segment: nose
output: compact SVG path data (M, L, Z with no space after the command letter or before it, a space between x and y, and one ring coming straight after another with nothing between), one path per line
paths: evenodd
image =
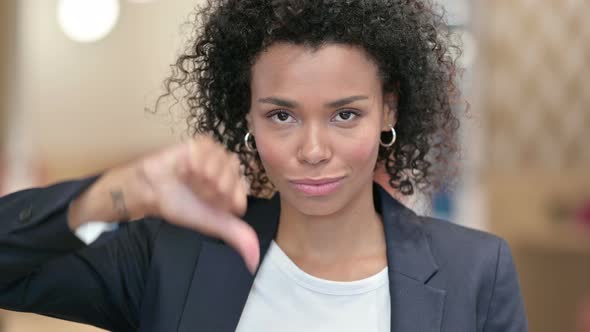
M302 132L301 142L297 157L303 163L314 165L326 162L331 158L331 151L328 142L328 137L326 129L318 125L312 125Z

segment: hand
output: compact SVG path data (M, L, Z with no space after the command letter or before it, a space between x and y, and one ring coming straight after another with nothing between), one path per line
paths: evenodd
M72 203L69 216L72 229L86 220L108 220L119 221L127 219L134 220L150 215L160 217L169 223L194 230L223 240L235 249L243 257L249 270L253 272L259 262L259 245L256 233L248 224L239 218L245 213L247 202L247 184L241 173L239 158L208 136L200 135L184 143L169 147L117 169L108 172L78 199ZM99 217L91 211L105 211L105 206L107 210L111 210L111 215Z
M258 264L259 248L257 237L253 229L243 221L236 217L244 214L246 209L247 195L246 183L241 174L239 158L208 136L200 136L190 141L147 158L139 166L139 173L151 190L151 196L147 201L146 210L147 214L160 216L170 223L222 239L233 247L241 254L252 272Z

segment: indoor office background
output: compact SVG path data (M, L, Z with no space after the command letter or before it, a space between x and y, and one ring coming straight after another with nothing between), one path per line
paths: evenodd
M448 10L450 28L463 43L465 50L460 63L465 70L461 83L463 92L470 105L468 112L458 109L463 119L461 141L464 151L458 186L450 193L436 194L432 202L420 200L406 203L418 209L470 227L491 231L508 239L513 250L532 332L590 332L590 101L590 19L590 2L583 0L438 0ZM181 109L164 107L155 114L147 111L162 92L161 84L191 32L191 26L184 23L199 0L69 0L1 0L0 5L0 193L5 194L23 188L95 173L186 137ZM0 332L69 331L98 331L93 328L36 315L0 311Z

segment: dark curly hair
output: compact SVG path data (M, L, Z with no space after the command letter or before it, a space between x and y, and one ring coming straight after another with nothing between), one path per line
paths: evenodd
M363 48L377 64L384 93L395 92L398 97L396 122L397 141L392 147L380 147L377 163L383 162L390 177L389 184L404 195L412 195L417 187L425 193L441 184L441 170L448 170L457 149L456 132L460 124L452 109L459 92L455 85L457 73L451 38L445 22L444 13L427 0L211 0L195 10L191 19L195 26L190 44L172 67L172 74L163 82L167 92L159 98L170 96L185 103L189 112L187 120L190 135L208 133L239 156L251 186L251 194L260 197L267 197L276 191L265 172L258 154L247 150L242 142L247 130L246 116L250 108L250 88L251 68L260 53L275 42L286 42L317 49L328 43L340 43ZM176 95L179 90L183 97Z

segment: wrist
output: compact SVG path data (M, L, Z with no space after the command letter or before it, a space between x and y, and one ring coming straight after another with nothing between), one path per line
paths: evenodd
M124 166L107 172L96 182L69 204L68 213L68 226L73 232L82 225L90 221L94 221L98 220L109 223L114 223L143 218L146 214L145 205L142 195L142 184L140 183L133 166Z

